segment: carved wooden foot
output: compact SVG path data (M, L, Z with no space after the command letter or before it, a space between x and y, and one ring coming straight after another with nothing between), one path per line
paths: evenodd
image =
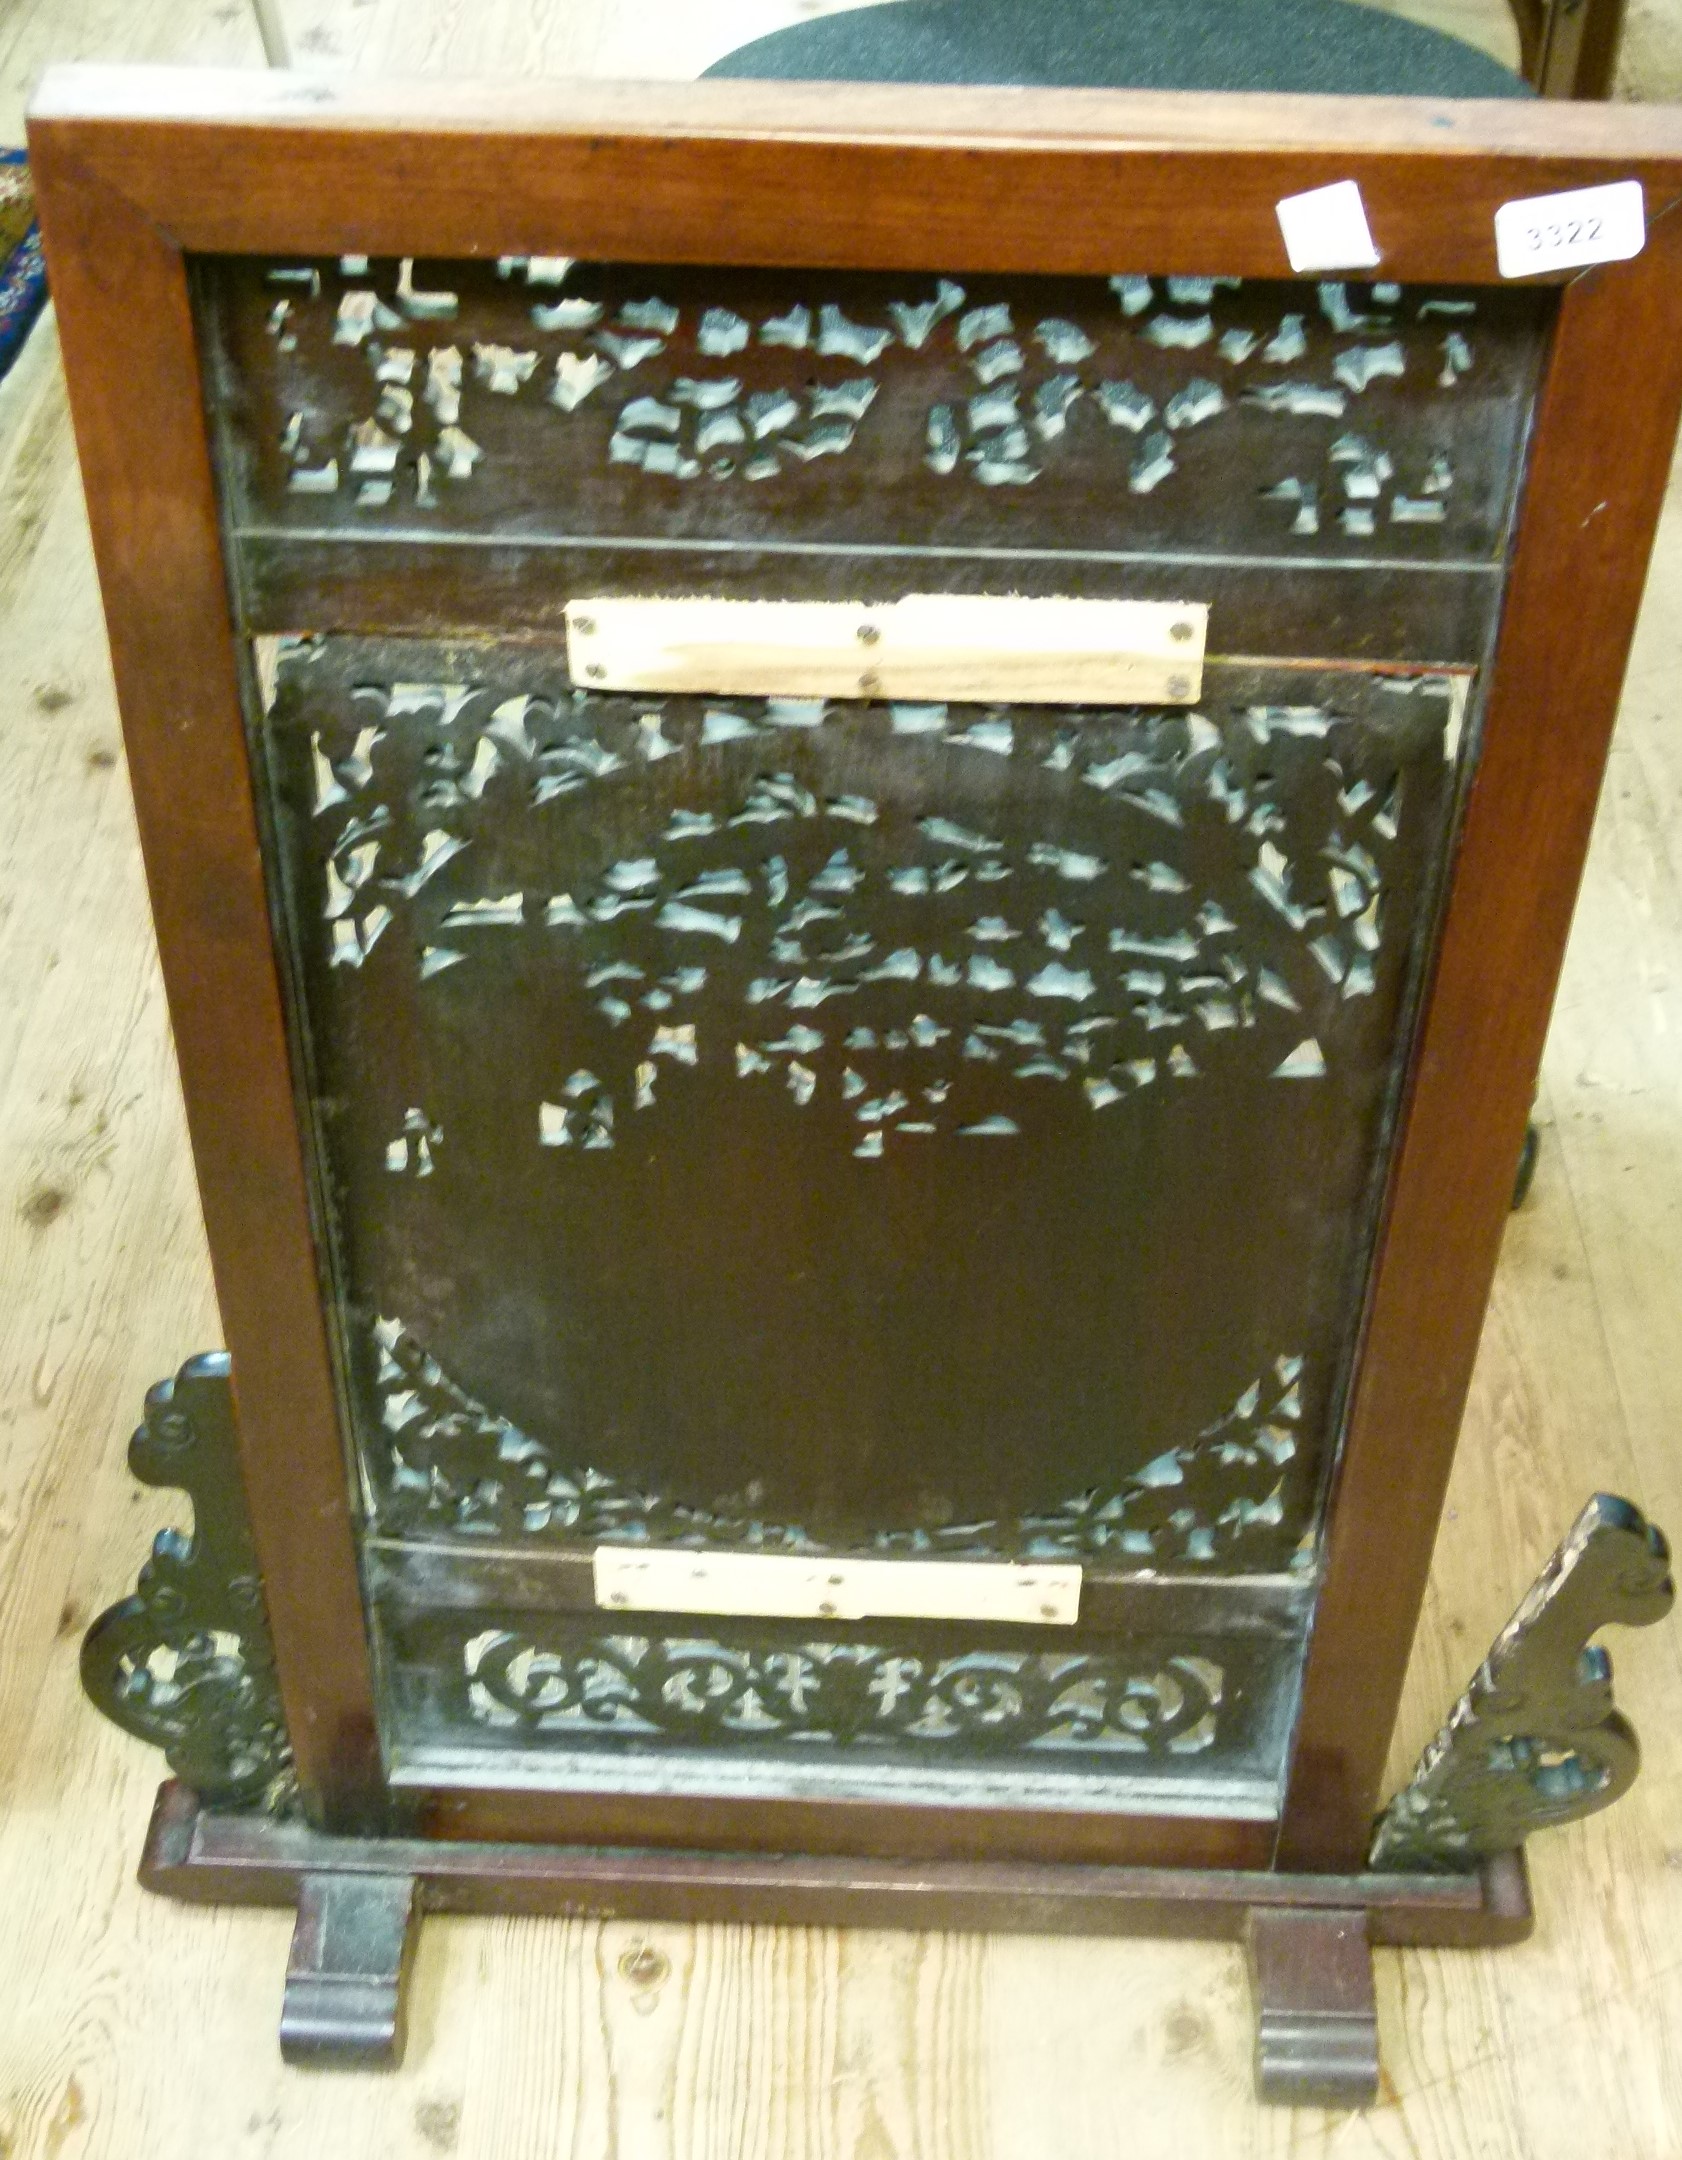
M401 2059L405 2040L406 1984L419 1918L416 1881L408 1875L370 1873L306 1874L299 1884L297 1917L288 1964L280 2025L281 2054L289 2064L331 2067L395 2066Z
M1246 1938L1256 2016L1256 2088L1264 2102L1357 2109L1369 2105L1377 2095L1379 2062L1375 1996L1367 1914L1362 1910L1275 1909L1250 1912Z

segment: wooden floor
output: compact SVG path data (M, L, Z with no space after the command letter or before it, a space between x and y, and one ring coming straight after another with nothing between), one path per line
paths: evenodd
M78 1635L93 1612L130 1586L163 1504L126 1478L122 1449L147 1383L218 1338L50 323L0 391L0 2160L285 2160L691 2156L745 2160L1229 2160L1245 2154L1666 2160L1682 2154L1682 1621L1616 1643L1620 1695L1645 1734L1647 1769L1618 1810L1532 1847L1540 1926L1531 1945L1492 1955L1380 1954L1384 2098L1364 2119L1258 2110L1250 2096L1250 2030L1238 1954L1226 1948L464 1920L428 1922L418 1963L409 2067L386 2078L284 2072L273 2041L288 1920L168 1906L131 1881L158 1760L84 1709L75 1684ZM1394 1757L1400 1776L1583 1498L1599 1485L1625 1493L1682 1535L1682 485L1673 487L1541 1087L1543 1150L1533 1201L1511 1224ZM795 10L764 0L286 0L305 50L323 64L633 70L651 50L676 75ZM0 140L14 139L26 81L53 55L253 59L250 20L233 0L0 0ZM1631 64L1682 92L1682 0L1647 0ZM1500 50L1506 18L1469 0L1452 4Z
M324 69L382 69L405 74L576 74L687 80L748 39L807 17L869 4L869 0L276 0L296 65ZM33 80L52 61L75 59L182 60L227 65L259 64L261 52L250 0L0 0L0 144L22 142L22 110ZM1365 0L1370 4L1460 36L1509 65L1517 65L1518 37L1504 0ZM1667 19L1680 0L1630 0L1646 65L1660 70L1677 59Z

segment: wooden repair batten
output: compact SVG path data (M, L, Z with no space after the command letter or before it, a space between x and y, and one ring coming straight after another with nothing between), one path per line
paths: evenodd
M1004 596L913 594L888 604L584 597L565 609L569 664L576 680L607 690L699 692L779 697L875 697L976 702L1192 704L1200 696L1208 607L1200 603L1089 601Z

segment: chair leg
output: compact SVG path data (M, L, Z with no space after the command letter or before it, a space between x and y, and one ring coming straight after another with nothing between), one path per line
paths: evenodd
M266 64L272 68L286 69L291 65L290 51L279 9L279 0L252 0L253 11L263 47Z
M1604 100L1611 95L1624 20L1626 0L1545 0L1539 53L1525 72L1542 96L1579 100Z
M1514 1211L1522 1207L1532 1187L1540 1148L1540 1131L1533 1122L1527 1125L1516 1174L1511 1206Z

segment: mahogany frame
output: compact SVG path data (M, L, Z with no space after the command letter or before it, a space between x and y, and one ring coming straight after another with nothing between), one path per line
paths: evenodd
M1328 1522L1323 1577L1280 1828L1206 1820L1118 1826L1110 1859L1348 1872L1363 1863L1682 405L1682 111L1578 105L795 84L409 84L204 71L74 68L49 73L32 107L30 144L187 1115L238 1402L242 1456L297 1771L310 1812L333 1829L390 1828L305 1152L245 743L240 650L223 554L187 275L192 252L451 256L566 251L593 258L972 271L1289 275L1274 207L1281 196L1355 177L1389 278L1496 284L1493 213L1504 200L1635 177L1646 189L1649 240L1640 256L1566 278L1537 413L1478 766L1453 863L1443 928L1414 1050ZM578 1836L534 1795L434 1795L418 1827L451 1837ZM903 1852L904 1811L877 1807L864 1851ZM699 1826L650 1820L642 1836L696 1842ZM640 1833L622 1803L616 1838Z

